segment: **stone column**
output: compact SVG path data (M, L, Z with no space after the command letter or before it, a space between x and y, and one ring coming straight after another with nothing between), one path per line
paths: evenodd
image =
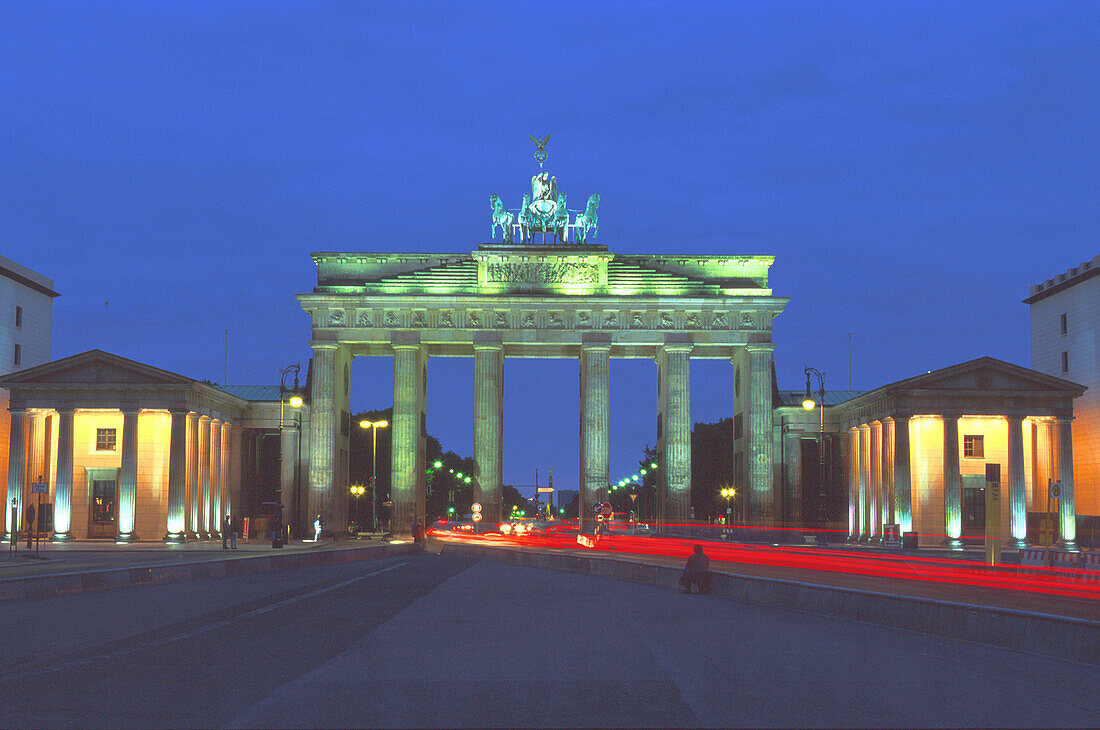
M894 444L893 453L894 465L892 472L894 483L894 492L896 507L896 518L903 533L913 531L912 494L911 479L911 452L909 427L911 418L907 415L895 415L893 433Z
M198 498L199 490L199 454L198 450L199 434L199 418L197 413L189 412L187 416L187 460L186 483L187 521L186 527L188 539L200 539Z
M944 469L943 482L946 544L955 549L962 549L961 532L961 484L958 425L959 416L955 413L942 415L944 427L943 457Z
M785 500L789 504L783 519L796 526L802 526L802 519L803 483L806 470L802 462L802 432L787 432L782 434L783 455L781 460L787 486ZM809 466L816 474L818 470L816 465ZM824 444L818 439L819 448L824 448Z
M1058 418L1055 427L1057 449L1056 453L1057 473L1061 488L1061 495L1059 499L1059 512L1061 543L1064 550L1076 550L1076 520L1072 444L1072 418Z
M233 514L243 516L240 503L242 456L242 429L238 427L231 427L230 436L229 469L229 493L227 497ZM296 486L300 488L301 477L299 472L298 482ZM300 504L300 501L295 503Z
M882 543L882 536L883 513L882 506L885 501L883 497L884 489L883 478L883 462L882 458L883 428L881 422L877 424L870 424L870 460L871 472L869 502L870 514L871 536L872 542Z
M209 521L211 537L216 539L221 537L221 530L224 514L221 510L221 430L222 422L218 420L212 420L210 426L211 435L210 442L210 494L209 507L210 517Z
M484 340L479 336L495 333L475 333L474 349L474 448L476 465L473 494L474 500L482 505L484 519L499 523L503 517L502 467L503 435L503 349L499 337L494 340Z
M167 543L182 543L187 541L186 527L187 455L187 429L189 413L184 410L173 410L169 413L171 418L170 433L169 473L167 531L163 540Z
M871 491L872 487L870 473L870 426L862 423L859 427L859 473L860 531L859 542L868 542L872 539L871 518Z
M393 503L391 532L396 535L410 535L414 516L424 516L425 484L425 444L421 414L422 391L424 384L425 355L420 343L394 343L394 394L391 460L391 499Z
M336 357L338 346L335 342L312 342L313 353L310 390L310 402L309 481L305 515L299 515L301 522L297 528L312 536L312 523L317 514L323 512L326 497L334 503L336 484L336 441L338 412L336 397ZM284 515L284 520L293 519L293 513Z
M606 499L610 476L609 465L610 356L610 341L600 340L583 342L580 363L580 470L579 523L581 532L592 532L595 522L592 506ZM658 506L662 496L658 495Z
M4 540L11 540L13 532L18 535L22 524L23 496L25 480L26 454L25 450L26 442L25 425L26 411L22 409L10 409L10 424L7 497L4 507L4 519L6 527ZM11 511L14 503L16 510L16 522L13 526Z
M1007 416L1007 470L1010 504L1010 531L1014 546L1019 549L1026 548L1027 531L1024 458L1023 441L1023 416L1014 414Z
M232 425L228 422L223 422L221 430L221 445L220 449L221 457L220 469L221 479L220 511L221 515L236 514L231 510L230 497L231 442Z
M894 474L894 457L893 457L895 437L893 430L894 423L892 418L881 419L882 429L882 449L881 454L882 476L882 524L896 524L896 496L894 490L895 479Z
M71 523L71 504L74 458L74 409L59 410L58 447L54 502L54 527L53 540L59 542L72 540Z
M683 342L669 342L671 335L657 354L658 374L658 410L662 415L662 427L657 439L657 452L662 467L658 470L659 501L664 503L663 518L665 524L682 525L691 522L691 432L692 426L690 410L690 355L693 345ZM604 477L610 477L605 470ZM608 463L605 456L605 469Z
M126 408L123 412L123 430L121 454L121 465L119 482L118 526L117 542L122 543L134 542L138 539L135 529L136 511L138 436L138 424L139 410Z
M848 542L858 542L860 534L860 497L859 493L860 473L859 442L859 429L854 427L846 430L846 444L848 467L849 497L848 513L849 529Z
M774 343L760 343L747 345L750 360L749 449L749 473L750 477L748 501L750 522L757 524L770 524L774 517L773 433L772 370Z

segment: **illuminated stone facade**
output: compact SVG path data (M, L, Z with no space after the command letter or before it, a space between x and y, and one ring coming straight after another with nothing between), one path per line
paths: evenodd
M608 481L610 370L614 358L642 358L657 362L656 414L661 480L661 518L670 522L690 520L690 358L718 358L731 362L731 371L743 359L749 436L744 440L750 495L750 519L761 522L773 519L774 487L771 440L772 322L788 301L773 295L767 281L772 256L617 255L600 245L526 245L486 244L467 254L313 253L318 272L316 288L297 297L312 319L313 387L310 463L310 512L334 506L334 527L346 525L347 452L350 423L348 365L356 356L394 357L393 476L393 530L407 533L414 515L423 516L427 362L433 357L468 357L474 359L474 445L478 465L474 490L488 520L502 518L501 462L503 369L508 357L573 358L580 366L580 515L587 521L593 502L605 500Z
M899 524L902 532L918 531L922 544L947 544L958 548L964 538L984 535L984 482L987 464L1000 464L1002 491L1000 524L1003 538L1019 547L1040 538L1028 532L1027 513L1047 511L1048 480L1056 477L1062 481L1062 496L1057 502L1057 537L1066 547L1075 547L1077 494L1072 463L1074 446L1070 427L1075 400L1086 390L1081 385L990 358L980 358L878 388L826 406L826 443L840 443L840 448L826 451L828 473L842 475L833 483L848 484L848 539L866 543L881 543L884 524ZM786 405L777 409L777 419L787 425L784 435L789 441L819 438L809 420L793 418L791 391L787 391ZM786 448L785 467L790 482L797 478L801 489L818 488L815 478L802 479L813 467L799 462L802 449Z
M1023 301L1030 307L1031 366L1038 371L1080 383L1089 389L1074 402L1073 441L1073 473L1078 488L1077 501L1079 513L1100 517L1100 352L1097 345L1100 340L1100 255L1030 288L1029 297Z
M54 539L164 540L174 542L219 537L224 514L241 514L243 451L255 455L257 436L265 432L279 436L280 407L256 387L234 389L248 394L243 398L225 389L100 351L94 350L6 376L0 384L11 392L5 534L12 532L11 507L14 503L21 530L28 501L39 502L30 485L41 480L49 487L41 499L53 521L44 526ZM293 481L281 484L287 517L294 515ZM298 417L295 413L290 448L297 453Z

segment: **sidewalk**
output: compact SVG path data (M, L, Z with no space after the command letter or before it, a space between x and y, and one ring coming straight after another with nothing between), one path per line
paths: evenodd
M156 540L119 545L105 541L78 541L40 545L39 558L34 558L34 550L27 551L25 542L20 544L17 557L10 552L8 542L0 545L0 600L41 597L85 591L270 570L279 568L366 559L420 551L412 543L399 540L389 542L352 540L324 540L318 543L295 540L278 549L272 547L270 541L238 541L238 551L223 550L220 540L196 541L178 545L167 545Z

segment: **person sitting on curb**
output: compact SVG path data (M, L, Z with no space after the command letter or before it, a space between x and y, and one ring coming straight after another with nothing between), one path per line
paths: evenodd
M683 574L679 580L684 593L690 594L692 583L699 585L699 593L709 593L709 557L704 553L701 545L695 545L693 554L688 559Z

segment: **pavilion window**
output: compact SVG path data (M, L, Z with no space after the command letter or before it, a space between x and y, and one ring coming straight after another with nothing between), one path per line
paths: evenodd
M116 429L112 428L97 428L96 447L96 451L116 451Z
M965 435L963 445L963 456L966 458L984 458L984 436L980 435Z

